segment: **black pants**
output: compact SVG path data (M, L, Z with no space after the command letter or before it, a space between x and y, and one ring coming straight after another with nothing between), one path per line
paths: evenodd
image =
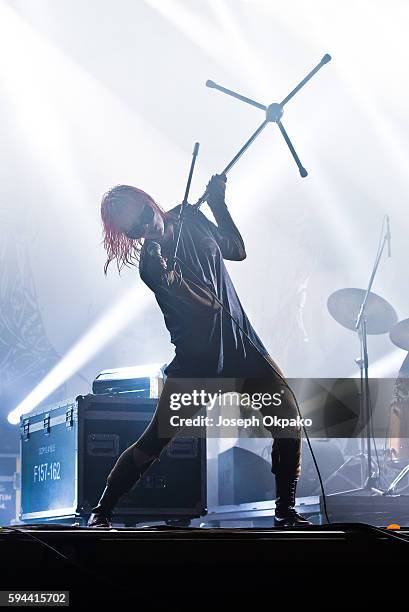
M179 377L168 376L163 389L154 415L148 427L138 440L122 453L107 478L107 484L121 494L127 492L139 479L143 473L159 456L164 448L178 432L177 428L172 428L172 432L164 426L175 413L171 408L171 396L182 389L187 390L184 379L182 383ZM265 427L271 434L274 440L271 453L272 465L271 470L275 475L288 481L298 479L301 471L301 428L295 426L284 431L273 427ZM242 393L252 393L261 391L274 393L279 388L283 388L282 380L268 372L269 376L261 378L228 379L233 382L234 390L238 390ZM296 419L298 414L297 408L292 394L287 391L283 402L280 407L263 407L260 411L263 416L268 415L292 419ZM179 416L190 417L197 413L198 408L189 407L180 409ZM192 388L207 388L207 379L190 379ZM212 378L213 388L215 382Z

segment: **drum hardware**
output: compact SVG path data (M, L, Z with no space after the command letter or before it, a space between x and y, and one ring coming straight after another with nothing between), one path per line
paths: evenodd
M397 487L409 473L409 375L408 366L409 356L406 356L400 370L399 375L395 383L394 394L390 407L388 445L389 459L387 463L389 468L400 470L397 475L390 484L384 495L390 495L394 494ZM409 319L405 319L396 324L391 330L389 335L392 343L399 348L409 351Z
M394 479L391 483L388 488L388 489L382 494L386 496L389 495L393 495L397 486L405 477L409 472L409 463L407 463L407 464L399 473Z
M389 228L384 219L382 227L382 236L370 277L367 289L351 288L340 289L329 296L327 306L332 317L341 325L357 333L359 338L360 346L360 357L356 360L360 373L360 413L362 429L361 442L361 451L357 457L361 463L362 477L361 486L351 490L332 494L337 495L350 494L364 491L372 495L380 495L384 493L379 487L380 474L373 469L371 423L371 401L369 385L369 364L367 336L384 334L390 332L397 322L397 315L394 309L385 299L371 291L372 287L386 243L389 241L390 235ZM342 470L343 465L338 471Z
M406 351L409 351L409 319L404 319L395 325L391 330L389 335L392 343L396 346Z

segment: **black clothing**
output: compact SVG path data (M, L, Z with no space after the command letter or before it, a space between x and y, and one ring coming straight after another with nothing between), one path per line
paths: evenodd
M261 376L260 369L263 359L242 332L210 294L206 292L206 286L216 295L251 339L262 354L267 355L267 351L251 324L240 302L223 260L241 261L246 255L243 240L224 202L212 209L218 225L214 225L201 211L187 207L177 256L190 268L181 264L182 276L177 272L168 272L164 278L153 271L155 263L147 252L147 240L142 249L139 269L141 278L152 290L163 313L166 326L170 333L171 341L175 346L175 357L165 370L165 374L184 376L215 376L232 377L256 375ZM180 205L165 214L169 218L177 221ZM166 246L161 250L164 256L172 255L173 244L167 252Z
M181 259L180 269L164 271L158 263L158 259L148 253L149 240L142 247L139 269L141 278L152 290L161 309L175 349L175 357L165 370L167 378L151 423L139 439L122 453L107 478L107 486L98 505L93 511L106 513L115 505L120 496L131 488L171 439L161 434L159 420L170 415L170 396L177 378L207 378L244 379L248 388L257 387L257 377L264 377L263 392L282 381L262 356L267 356L274 365L267 351L251 324L240 302L223 260L242 261L246 256L243 240L224 202L219 202L212 210L217 226L198 210L187 207L177 256ZM283 483L292 483L294 496L301 463L301 435L299 427L292 437L280 437L279 432L269 429L274 439L272 451L272 471L281 484L281 503L284 504L288 496L283 496ZM288 418L297 418L297 407L291 395L283 408ZM261 355L211 294L208 289L222 302L259 350ZM166 258L173 256L173 241L162 244L162 256ZM166 213L167 220L177 222L180 206ZM146 464L140 465L140 452L150 459Z

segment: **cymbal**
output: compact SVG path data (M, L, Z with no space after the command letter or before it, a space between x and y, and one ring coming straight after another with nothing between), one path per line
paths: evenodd
M409 351L409 318L401 321L394 326L390 332L390 339L394 345L407 351Z
M332 317L343 326L351 330L356 331L355 326L357 317L366 292L364 289L354 288L345 288L336 291L330 295L327 301L327 307ZM398 318L394 308L382 297L370 291L366 305L367 333L374 335L387 333L396 325Z

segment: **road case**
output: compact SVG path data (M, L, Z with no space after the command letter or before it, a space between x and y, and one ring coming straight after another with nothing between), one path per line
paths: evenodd
M40 522L70 519L78 519L83 524L98 500L106 482L106 478L121 453L139 438L151 420L157 404L157 399L135 397L131 392L114 395L100 395L90 394L38 410L22 417L20 423L21 465L21 506L20 519L24 522ZM114 520L129 525L133 523L150 520L177 520L184 521L206 514L206 443L205 436L190 437L181 431L163 451L158 462L154 463L135 486L120 499L114 513Z

